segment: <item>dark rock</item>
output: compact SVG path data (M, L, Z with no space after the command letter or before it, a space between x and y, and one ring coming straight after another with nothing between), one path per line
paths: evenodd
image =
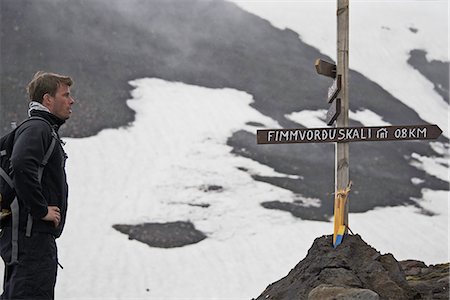
M257 127L265 127L265 125L261 123L257 122L249 121L251 122L246 122L246 125Z
M223 191L223 187L218 185L203 185L200 187L200 191L201 190L205 192L219 192Z
M310 300L340 300L338 299L347 300L355 300L359 299L364 300L378 300L379 298L378 294L372 291L367 289L351 288L347 288L340 286L336 286L324 284L321 284L310 292L307 299Z
M401 266L391 254L381 255L373 248L363 241L359 235L347 235L341 244L335 250L332 245L332 236L323 236L315 240L306 257L290 271L288 275L280 280L270 285L266 289L257 299L289 300L294 299L420 299L421 294L408 284Z
M418 31L418 29L413 27L409 27L409 30L413 33L417 33Z
M425 263L421 261L413 260L404 260L406 261L401 261L399 262L406 276L413 276L418 275L420 274L422 269L427 267Z
M449 299L449 263L433 265L427 266L424 262L413 260L407 260L399 262L406 276L406 280L408 281L409 285L419 292L423 299Z
M206 208L210 207L210 204L206 203L200 203L198 204L192 203L187 204L190 206L197 207Z
M196 229L194 225L190 222L177 221L179 222L161 223L147 223L135 225L125 225L123 224L113 225L113 228L123 233L128 235L130 240L137 240L146 244L152 247L165 248L171 248L180 247L191 244L197 243L206 238L206 235Z

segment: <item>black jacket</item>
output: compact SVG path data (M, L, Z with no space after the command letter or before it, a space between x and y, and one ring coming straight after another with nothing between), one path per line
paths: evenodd
M50 126L45 122L41 120L30 120L22 125L16 130L14 146L11 156L11 164L13 172L13 179L20 209L20 215L19 228L25 229L28 213L29 211L33 217L33 231L50 233L57 237L61 235L65 223L67 208L68 187L66 178L65 167L65 161L67 157L58 138L56 144L47 164L44 169L41 184L38 179L38 168L45 154L51 143L52 137L52 132ZM44 118L51 123L57 133L60 126L66 122L45 111L33 110L30 115ZM41 220L48 212L47 206L59 206L61 214L61 221L57 229L52 222Z

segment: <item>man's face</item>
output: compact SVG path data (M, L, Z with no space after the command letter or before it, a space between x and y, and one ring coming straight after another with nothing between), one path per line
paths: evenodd
M70 94L70 87L64 84L60 84L58 87L54 97L47 93L44 97L48 95L47 99L46 99L44 104L50 111L54 115L63 120L69 119L72 112L72 106L75 101Z

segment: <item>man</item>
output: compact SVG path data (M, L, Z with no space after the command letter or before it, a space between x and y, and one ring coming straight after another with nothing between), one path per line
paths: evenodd
M58 133L59 129L71 115L74 101L70 93L70 88L73 83L72 78L52 73L38 72L27 86L28 93L30 98L29 111L29 116L44 118L29 120L17 128L11 158L14 184L19 206L18 263L14 264L7 264L11 257L11 226L7 226L3 231L0 240L2 258L5 262L4 289L1 299L53 299L58 265L57 250L55 239L61 235L65 222L67 203L68 189L65 170L65 161L67 157L63 149ZM51 151L48 162L40 173L39 168L47 151ZM49 150L52 140L56 140L53 150Z

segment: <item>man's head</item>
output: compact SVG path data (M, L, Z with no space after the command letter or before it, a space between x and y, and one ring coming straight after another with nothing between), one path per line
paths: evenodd
M27 89L30 99L30 101L35 101L40 103L49 109L49 111L60 119L65 120L69 118L72 112L71 107L74 101L70 94L70 88L73 84L73 80L67 76L63 76L58 74L39 71L34 76L30 83L28 84Z

